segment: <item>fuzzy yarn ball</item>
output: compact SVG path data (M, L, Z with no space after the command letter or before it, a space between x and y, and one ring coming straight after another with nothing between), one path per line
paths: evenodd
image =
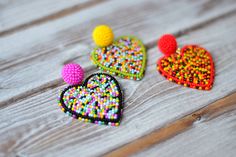
M159 39L158 44L157 44L160 50L164 55L168 56L176 52L177 48L177 44L176 39L172 34L166 34L164 35Z
M97 46L104 47L109 45L112 44L114 37L113 31L112 30L109 26L105 25L100 25L96 27L95 28L93 31L93 35L92 33L93 39L94 41Z
M71 85L74 85L81 84L83 80L84 76L84 72L82 68L79 64L69 63L71 64L68 64L64 65L63 69L62 70L62 77L65 82Z

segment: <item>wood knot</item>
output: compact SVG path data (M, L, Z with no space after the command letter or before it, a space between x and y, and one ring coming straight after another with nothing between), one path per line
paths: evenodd
M199 114L194 113L193 115L192 113L192 117L197 121L200 121L201 119L201 115Z

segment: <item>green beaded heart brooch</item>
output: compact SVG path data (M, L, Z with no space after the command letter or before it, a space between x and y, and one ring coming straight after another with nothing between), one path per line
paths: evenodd
M146 64L146 52L145 48L143 44L140 40L133 36L122 36L118 38L115 41L110 44L106 46L101 46L95 48L91 53L91 59L95 65L96 65L103 71L108 72L111 74L119 76L123 78L129 79L138 80L142 79L144 75ZM95 30L93 34L94 39L96 43L98 42L99 42L104 45L103 43L109 39L103 39L109 36L109 32L107 33L108 35L104 34L105 31L103 29L98 31L98 33L103 30L103 37L101 40L99 35L96 36L96 27ZM96 39L99 41L96 42L96 40Z

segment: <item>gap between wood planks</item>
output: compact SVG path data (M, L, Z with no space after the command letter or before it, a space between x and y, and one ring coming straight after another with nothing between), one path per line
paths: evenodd
M57 80L52 81L34 89L24 93L22 93L14 97L4 101L0 102L0 109L6 107L12 103L18 102L26 98L41 92L44 91L46 91L59 85L60 86L64 85L63 84L63 82L61 79L57 79ZM181 35L183 35L192 31L195 31L200 29L216 21L220 20L225 17L228 16L234 15L236 12L236 10L232 10L219 16L211 18L198 24L191 27L187 27L177 32L172 33L176 36L176 38L183 36ZM146 44L145 45L147 51L152 48L156 46L156 40L154 41L152 41ZM92 69L93 67L90 68L86 70L90 71L94 71L96 69ZM49 52L52 53L53 51ZM36 59L37 57L33 58ZM69 46L71 45L66 45Z
M184 28L183 29L172 33L177 37L183 36L182 35L192 31L197 30L206 26L216 21L228 16L232 16L231 15L236 13L236 9L233 9L218 16L209 18L205 21L200 22L197 24ZM22 25L29 25L23 29L25 29L35 25L47 22L51 20L55 20L62 17L72 14L86 8L81 6L79 7L83 9L75 9L74 8L74 7L76 8L76 6L69 8L65 9L61 11L59 11L58 15L55 13L51 15L45 16L47 17L42 17L42 22L40 23L36 23L32 25L29 24L34 22L40 20L40 19L35 20L27 24L27 23ZM21 61L17 61L17 62L12 64L8 66L5 66L0 68L0 72L10 68L16 66L23 64L27 61L30 60L30 61L35 60L39 57L46 54L42 53L40 53L40 54L29 57L26 59ZM156 40L146 43L145 45L147 49L147 50L155 46L156 44ZM66 45L63 46L65 47L69 47L75 43L69 43ZM53 49L46 53L53 53L58 49ZM21 31L21 29L18 29L11 33L13 33L19 31ZM87 8L92 6L96 4L91 3ZM1 31L0 33L0 38L1 36ZM69 10L72 9L72 12ZM103 0L101 1L105 1L107 0ZM73 12L73 8L75 10ZM64 10L66 10L65 12L64 14ZM7 62L3 63L6 64ZM88 3L90 2L86 2ZM10 60L9 62L11 62Z
M183 35L192 31L198 30L211 24L212 23L213 23L224 18L235 14L236 12L236 10L232 10L228 12L227 12L216 17L211 18L205 21L199 23L193 26L189 27L187 27L174 33L172 34L174 34L176 38L181 37ZM156 42L158 41L154 41L150 42L145 45L147 49L147 50L156 46Z
M163 127L152 132L151 133L131 142L104 155L104 156L109 157L129 156L139 152L152 146L158 144L167 140L189 129L197 122L201 122L208 121L221 115L229 111L236 109L236 92L234 92L234 93L230 95L218 100L213 103L179 119L164 126Z
M96 1L98 0L91 0L93 1L89 1L82 4L80 4L67 8L64 9L54 13L47 16L42 17L38 19L36 19L30 22L22 24L4 31L0 32L0 37L3 36L5 36L13 33L19 31L26 29L33 26L45 23L49 21L51 21L64 17L82 10L93 6L104 2L108 0L102 0Z
M0 109L2 109L8 107L11 103L15 103L21 101L22 101L33 96L47 91L56 87L62 86L65 85L64 81L60 78L61 79L57 79L53 81L46 83L43 85L39 87L34 89L20 94L5 101L0 102ZM90 68L86 68L86 73L91 74L95 72L97 70L92 67L88 67Z

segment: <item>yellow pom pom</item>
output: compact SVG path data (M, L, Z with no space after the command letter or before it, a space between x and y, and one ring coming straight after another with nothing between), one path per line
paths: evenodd
M111 44L112 44L114 37L114 35L111 28L109 26L105 25L100 25L96 27L93 31L93 39L96 44L97 45L102 47L107 46Z

